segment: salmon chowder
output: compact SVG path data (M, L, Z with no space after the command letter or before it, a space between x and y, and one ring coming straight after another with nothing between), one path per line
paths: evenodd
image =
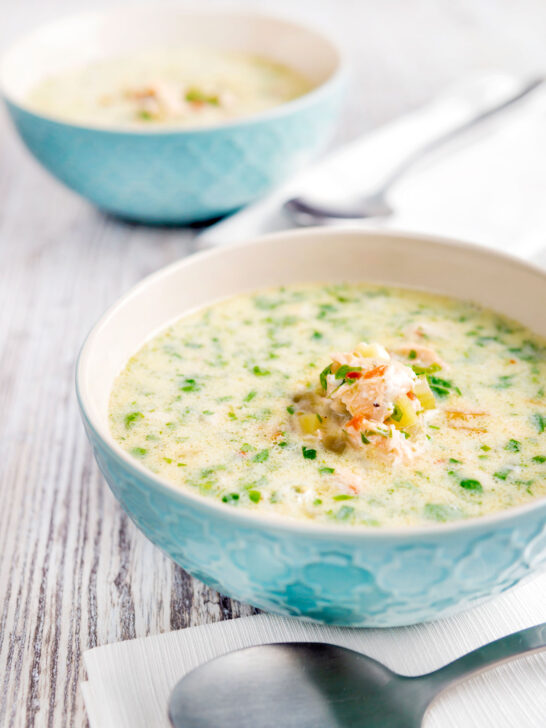
M38 111L81 124L145 126L208 126L265 110L296 98L312 90L311 82L293 69L268 59L246 53L202 48L168 48L136 53L130 56L105 60L45 78L32 89L28 97L29 104Z
M229 507L336 524L380 526L410 526L465 519L493 513L546 495L546 399L545 395L546 343L521 325L470 303L417 291L358 284L309 284L270 289L229 299L187 315L151 339L130 360L113 385L109 414L111 430L117 443L144 466L173 485L216 499Z

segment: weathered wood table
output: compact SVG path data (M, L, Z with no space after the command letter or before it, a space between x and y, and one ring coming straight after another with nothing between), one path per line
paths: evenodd
M74 361L85 334L104 309L141 277L193 251L195 230L133 226L102 215L49 177L27 154L2 113L0 117L0 709L0 726L81 726L87 724L79 683L82 678L82 652L92 646L252 613L252 609L218 595L174 566L132 526L107 488L92 457L77 410L74 389ZM546 4L541 0L457 0L392 0L380 4L355 0L254 0L255 5L311 20L343 39L356 68L346 113L335 143L347 140L424 102L445 85L472 69L499 68L529 73L546 68ZM51 18L95 4L84 0L20 0L15 4L4 1L0 43L3 47L17 34Z

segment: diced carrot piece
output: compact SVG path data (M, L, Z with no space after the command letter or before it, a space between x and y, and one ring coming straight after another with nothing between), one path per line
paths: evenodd
M367 379L372 378L378 376L382 376L386 370L387 369L387 365L382 365L380 366L374 367L373 369L369 370L363 375L364 379Z
M363 415L355 415L350 421L346 423L346 427L352 427L357 430L358 430L361 424L364 417Z

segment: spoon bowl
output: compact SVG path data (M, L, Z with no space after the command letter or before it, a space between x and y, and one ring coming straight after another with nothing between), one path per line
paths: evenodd
M416 677L399 675L370 657L343 647L319 643L297 643L271 644L238 650L209 661L187 674L172 690L169 706L169 717L174 728L271 728L418 728L429 705L435 696L445 688L477 672L484 671L510 659L546 647L546 623L507 636L473 651L435 672Z
M324 225L334 223L343 220L359 220L371 218L385 218L391 216L394 212L383 193L376 193L361 197L338 204L331 201L323 202L307 197L292 198L286 202L284 206L294 222L300 226Z
M419 725L430 699L428 690L417 700L408 700L413 693L410 679L397 675L377 661L348 649L332 645L313 643L292 643L248 648L220 657L193 671L174 690L170 704L170 719L176 728L202 728L222 725L222 728L334 728L345 726L376 728L407 728L412 725Z

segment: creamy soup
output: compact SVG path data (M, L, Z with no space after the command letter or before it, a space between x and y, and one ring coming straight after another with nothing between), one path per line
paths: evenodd
M307 93L312 87L311 82L293 69L268 59L241 52L233 52L202 48L173 48L145 52L99 62L46 78L33 88L28 97L29 104L38 111L74 122L104 125L136 125L140 126L171 125L205 126L266 110Z
M546 400L543 386L546 372L545 342L519 324L471 304L421 292L365 285L313 285L285 287L239 296L184 317L148 342L129 362L114 384L110 405L110 429L120 445L147 468L177 486L218 500L226 506L332 523L377 526L412 525L451 521L489 514L546 495Z

